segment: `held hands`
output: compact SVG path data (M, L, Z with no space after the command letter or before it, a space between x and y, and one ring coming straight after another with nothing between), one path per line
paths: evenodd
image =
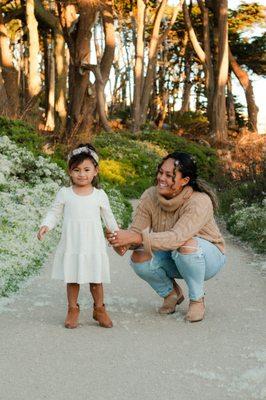
M117 247L113 247L113 248L116 252L118 254L121 256L123 256L126 252L128 249L128 247L126 246L119 246ZM114 233L115 232L111 232L106 226L105 231L105 235L108 241L109 241L108 245L111 246L112 246L112 245L109 240L108 237L112 236Z
M121 230L113 232L107 231L106 234L107 239L111 245L115 248L119 247L124 246L128 247L133 244L141 244L142 242L142 235L136 232L135 232L128 230Z
M45 234L49 231L49 228L47 226L44 226L40 227L40 228L37 234L38 241L39 239L40 241L44 239Z

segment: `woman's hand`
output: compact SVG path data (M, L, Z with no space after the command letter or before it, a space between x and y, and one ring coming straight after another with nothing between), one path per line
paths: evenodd
M114 247L127 246L127 245L140 244L142 243L142 235L139 233L134 232L129 230L120 230L112 233L108 232L106 234L107 239L112 246Z
M127 251L128 250L128 246L121 246L119 247L113 247L113 248L117 254L121 255L119 256L124 256L124 255Z
M42 226L39 230L37 234L37 238L40 240L43 240L45 235L49 230L50 229L46 226Z

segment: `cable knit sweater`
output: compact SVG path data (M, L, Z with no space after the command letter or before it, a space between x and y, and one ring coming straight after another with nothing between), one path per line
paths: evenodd
M135 212L130 230L141 233L143 238L143 246L146 251L151 254L153 250L162 250L166 251L176 249L183 245L187 240L195 236L200 237L213 243L224 253L225 249L225 245L224 240L214 219L213 206L210 197L205 193L194 191L190 186L186 186L181 193L173 198L167 199L159 194L156 187L151 187L145 191L141 197L140 202Z

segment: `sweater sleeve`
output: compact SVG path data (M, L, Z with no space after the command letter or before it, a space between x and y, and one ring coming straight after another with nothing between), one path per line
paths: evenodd
M171 230L163 232L150 232L147 228L142 231L143 243L144 249L151 254L153 250L163 250L165 251L178 249L181 246L188 240L195 236L213 215L213 207L210 199L206 197L203 201L198 202L194 201L186 205L181 216Z
M149 199L145 191L144 194L141 196L140 201L134 213L132 223L129 229L137 233L142 233L144 229L150 230L152 218L151 220L151 206L149 203Z
M102 189L100 192L100 213L106 227L111 231L115 231L119 230L119 228L114 216L113 212L112 212L107 194Z
M54 201L52 205L48 211L40 226L47 226L50 230L54 228L57 224L62 216L64 208L65 200L65 195L64 197L65 189L66 188L61 188L58 192Z

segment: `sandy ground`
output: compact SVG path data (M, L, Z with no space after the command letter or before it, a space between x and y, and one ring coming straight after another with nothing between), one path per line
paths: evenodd
M1 334L0 355L0 400L7 400L68 400L72 399L83 400L93 399L98 400L169 400L173 399L192 400L239 400L266 399L266 278L257 264L257 258L227 236L228 262L223 271L206 284L207 313L204 321L194 324L185 323L183 319L188 303L186 298L174 315L161 316L156 312L162 301L146 284L135 275L128 264L129 254L121 258L110 250L112 273L112 285L106 285L106 302L114 323L114 329L99 328L92 318L92 306L87 285L82 286L80 301L81 306L80 327L75 330L68 330L63 327L66 306L64 283L50 280L50 262L42 270L40 276L33 278L14 296L7 300L0 300L0 329Z

